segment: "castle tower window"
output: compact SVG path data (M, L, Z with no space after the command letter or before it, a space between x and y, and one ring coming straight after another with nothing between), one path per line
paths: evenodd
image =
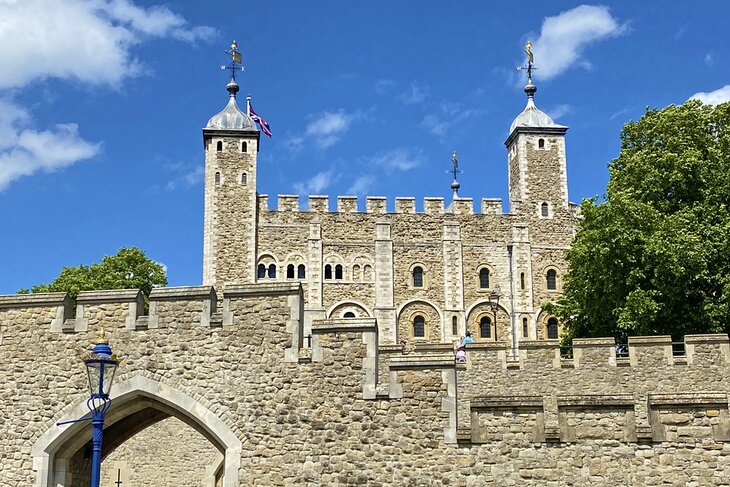
M355 264L353 267L352 271L353 273L353 280L356 281L360 280L361 278L361 270L359 265Z
M276 278L276 265L272 263L272 264L269 265L268 270L268 277L274 279L272 278Z
M257 270L257 275L258 279L264 279L266 276L266 266L263 264L259 264Z
M491 338L491 321L489 317L484 316L480 319L480 323L479 327L480 331L480 338Z
M293 279L294 277L294 266L293 264L289 264L287 267L287 279Z
M356 316L353 312L349 311L342 316L345 318L355 318Z
M216 147L217 152L222 152L223 148L223 143L222 141L218 141Z
M245 141L243 141L241 145L241 152L246 153L247 151L247 142Z
M546 279L547 289L550 290L556 290L557 288L556 282L557 276L557 272L553 269L549 269L546 274Z
M415 266L417 267L414 267L412 272L413 282L413 286L416 287L423 287L423 268L419 266Z
M528 336L528 320L527 318L523 318L522 323L522 333L525 338Z
M414 317L413 324L413 336L416 337L421 337L421 338L425 337L425 319L422 315L418 315Z
M489 273L489 269L485 268L481 268L479 272L479 287L483 289L485 289L489 288L489 282L490 278Z
M330 280L328 279L332 279L332 267L330 264L326 264L324 270L324 278Z
M245 172L241 174L241 185L246 186L247 184L247 175Z
M342 278L343 280L343 266L339 264L335 266L335 279L341 280Z
M214 181L216 186L220 186L221 182L221 176L220 172L216 172L214 177Z
M525 273L523 272L524 273L520 273L520 285L521 289L525 290Z
M540 149L544 149L545 147L545 140L542 138L541 137L538 141L538 148Z
M366 281L368 281L372 280L372 266L366 264L363 269L363 276Z
M541 216L544 217L548 217L549 215L549 207L548 203L544 202L541 205Z
M548 339L558 339L558 323L557 319L553 317L553 318L548 319L547 324L547 335Z
M453 316L452 319L452 335L457 335L458 333L458 320L456 316Z
M297 278L300 279L305 279L306 277L306 269L304 264L300 264L297 268Z

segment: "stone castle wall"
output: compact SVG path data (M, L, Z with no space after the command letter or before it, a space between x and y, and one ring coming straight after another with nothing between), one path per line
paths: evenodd
M257 143L252 133L205 130L206 166L204 284L214 285L220 294L226 283L277 282L301 282L305 291L305 335L310 335L313 320L336 317L333 312L378 318L381 342L393 344L401 340L451 342L470 331L478 340L494 341L494 336L506 338L516 351L520 340L543 339L547 334L543 305L558 298L567 266L563 254L573 240L578 216L576 206L568 203L564 129L516 128L507 140L509 172L510 213L503 213L501 199L482 198L476 205L472 198L455 198L447 204L443 198L428 197L418 204L413 197L397 197L393 203L382 197L366 197L364 202L353 196L338 196L334 202L326 196L310 195L304 208L298 195L280 194L270 203L268 195L256 193ZM471 310L485 302L493 289L500 291L500 313L506 316L488 336L481 336L478 321L473 320ZM415 336L413 323L405 323L401 312L419 301L437 310L428 316L427 336ZM420 267L424 270L424 286L413 286L413 268ZM546 289L546 271L557 271L557 289ZM489 286L480 286L478 274L483 268L490 272ZM246 152L240 149L242 143L248 143Z
M185 419L225 452L226 477L221 485L587 485L725 485L730 471L730 420L728 410L730 343L725 335L686 336L684 356L673 353L670 337L630 338L628 357L617 357L612 339L575 340L572 359L562 359L557 341L522 341L518 359L511 356L504 341L470 345L466 364L455 364L450 344L413 343L404 351L393 345L379 345L377 320L366 318L313 321L311 344L304 340L304 294L298 282L228 286L223 293L222 313L217 313L212 288L171 288L152 291L149 316L137 315L125 293L115 305L111 292L89 301L70 323L69 303L63 294L0 297L0 463L0 485L37 485L37 474L53 469L60 475L64 458L72 458L88 439L88 426L70 426L68 439L54 423L70 415L86 398L84 370L78 359L102 322L116 353L125 358L115 383L117 397L109 414L120 424L134 416L138 402ZM133 464L135 455L123 458L121 447L107 457ZM52 449L55 453L55 464L44 467L43 458ZM149 384L144 394L133 396L135 384ZM149 447L164 456L166 446L153 444ZM173 409L174 401L186 407Z

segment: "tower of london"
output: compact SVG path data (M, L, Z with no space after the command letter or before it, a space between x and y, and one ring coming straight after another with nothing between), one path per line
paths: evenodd
M525 88L527 104L510 125L505 142L509 183L508 212L500 199L482 197L475 212L472 198L459 198L456 179L453 198L426 197L419 213L414 197L395 197L394 212L385 197L366 197L363 210L355 196L337 196L335 211L331 211L328 196L310 195L303 206L299 195L280 194L275 199L256 191L260 134L249 114L237 105L238 84L233 79L227 86L230 99L225 109L211 118L203 130L205 157L205 209L203 283L220 289L232 283L300 282L304 290L305 335L310 333L312 321L335 318L376 318L382 343L451 342L470 332L478 341L505 341L517 352L520 340L557 339L561 329L557 319L541 309L559 295L566 270L564 255L575 233L578 207L568 200L566 161L566 126L557 124L534 104L536 88L530 77Z

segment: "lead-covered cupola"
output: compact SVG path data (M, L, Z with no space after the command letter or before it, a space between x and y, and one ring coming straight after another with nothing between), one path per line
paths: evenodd
M225 87L230 94L228 103L222 111L210 118L205 128L217 130L236 130L258 132L256 125L252 118L238 107L236 100L236 95L239 90L239 86L233 78Z
M508 148L515 140L516 136L520 133L538 133L558 135L562 135L567 131L568 127L555 123L552 118L538 108L537 107L534 100L537 89L536 85L532 82L532 72L535 68L533 64L532 44L528 42L525 50L528 57L528 65L517 68L527 72L527 84L524 88L527 98L527 103L523 111L515 118L510 127L509 134L505 144Z

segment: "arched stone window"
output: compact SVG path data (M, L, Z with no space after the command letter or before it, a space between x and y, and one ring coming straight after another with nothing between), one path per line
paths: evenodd
M538 141L538 148L540 149L544 149L545 147L545 140L542 138L541 137Z
M548 217L549 215L549 206L547 202L543 202L541 205L541 216L544 217Z
M547 335L548 339L558 339L558 322L556 318L552 317L547 320Z
M326 264L324 270L324 278L329 280L332 279L332 267L330 264Z
M287 279L293 279L294 277L294 266L293 264L289 264L287 267Z
M241 145L241 152L246 153L247 151L247 142L245 141L243 141Z
M216 147L217 152L222 152L223 148L223 143L222 141L218 141Z
M420 315L416 315L413 320L413 337L425 338L425 318Z
M221 174L220 172L216 172L214 177L215 185L218 186L221 184Z
M306 277L306 269L304 264L299 264L297 268L297 278L300 279L305 279Z
M525 273L523 272L521 273L520 274L520 285L521 289L525 290Z
M268 266L268 277L274 279L272 278L276 278L276 265L273 263Z
M241 174L241 185L246 186L247 184L247 172L246 174L245 172Z
M480 332L480 338L491 338L491 319L486 316L481 317L479 326Z
M339 264L338 263L335 267L335 279L341 280L342 278L343 280L343 266Z
M258 279L264 279L266 276L266 266L263 264L259 264L257 270L257 275Z
M452 319L452 335L457 335L458 333L458 318L455 316L453 316Z
M481 268L479 271L479 287L482 289L487 289L489 288L490 280L490 273L488 268Z
M413 287L423 287L423 268L419 266L415 266L413 269L412 273L413 283L412 281Z
M557 274L555 270L553 269L549 269L546 274L546 279L547 289L550 290L556 290L557 288Z
M361 278L361 269L359 265L355 264L352 269L353 276L353 280L358 282Z
M372 266L365 264L363 270L363 274L364 280L368 281L372 280Z
M527 318L523 318L522 323L522 327L523 337L527 337L528 335L529 330L528 329L528 320Z
M342 316L345 318L355 318L356 316L354 312L350 311L348 311Z

